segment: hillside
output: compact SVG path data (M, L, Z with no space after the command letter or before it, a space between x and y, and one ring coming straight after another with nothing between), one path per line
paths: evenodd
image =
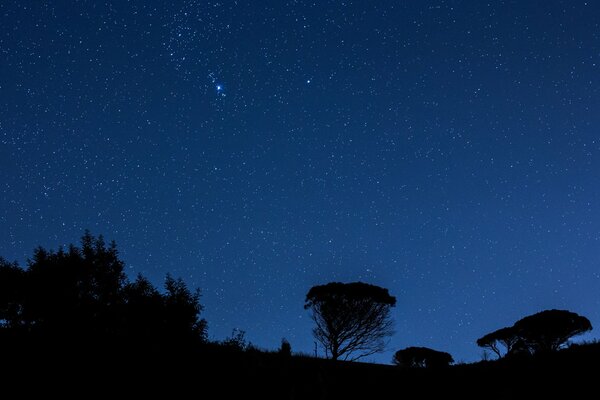
M216 393L221 398L324 399L367 398L429 398L496 399L576 397L594 389L599 368L600 344L591 344L576 346L542 357L507 360L460 365L436 370L420 369L403 369L395 366L352 362L339 362L302 356L284 356L278 353L253 350L242 352L215 345L206 345L190 351L176 345L168 349L153 348L151 344L127 349L113 344L81 343L77 346L67 346L40 341L27 343L3 340L0 349L2 353L2 386L7 390L18 389L22 394L55 393L63 395L89 393L110 395L129 394L137 397L162 393L178 398L185 396L201 397L205 394Z

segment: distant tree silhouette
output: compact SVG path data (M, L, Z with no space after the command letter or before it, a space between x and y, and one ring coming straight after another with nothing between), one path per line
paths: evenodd
M540 312L523 318L510 327L503 328L485 335L477 340L477 345L492 350L499 358L503 356L498 345L502 344L505 348L505 356L521 354L533 354L543 352L556 351L567 343L569 339L592 329L590 321L586 318L570 311L553 309Z
M149 280L139 273L134 282L128 282L124 285L123 294L126 300L126 305L122 310L124 323L132 336L136 337L143 341L157 340L155 338L164 336L163 330L165 315L164 296L153 286Z
M498 358L502 358L503 354L500 349L499 345L503 345L505 349L504 355L511 353L513 348L520 338L517 331L512 327L505 327L485 335L477 340L477 345L481 347L489 349L496 354Z
M120 260L114 242L107 248L102 236L95 238L87 231L81 240L81 249L71 245L67 252L61 248L56 252L48 251L40 247L36 249L25 273L26 277L25 295L23 305L23 315L29 329L64 335L79 336L86 334L110 334L117 324L117 312L123 302L121 291L126 279L123 271L124 267Z
M283 338L281 342L281 345L279 350L279 354L285 357L291 357L291 345L287 339Z
M553 309L543 311L523 318L514 324L514 328L518 333L520 337L532 353L536 353L550 351L556 351L567 343L569 339L575 336L591 330L592 326L590 322L587 318L566 310L559 310Z
M326 355L333 359L356 360L383 350L385 346L384 339L393 333L390 312L390 308L396 305L396 298L389 295L388 290L380 287L360 282L348 283L331 282L325 285L315 286L311 288L307 294L304 307L312 312L311 316L316 325L313 331L315 338L324 347Z
M16 329L24 326L23 315L23 295L25 279L25 272L15 263L10 263L0 257L0 327Z
M251 343L248 343L245 337L246 331L234 328L231 335L219 343L224 347L239 351L245 351L251 347Z
M160 293L147 279L140 275L134 282L129 282L124 273L124 264L119 258L114 242L107 247L101 235L96 239L87 230L81 240L81 248L71 245L66 251L60 248L56 253L40 247L35 250L26 270L0 259L0 329L32 333L37 335L59 337L66 341L83 340L91 336L105 339L126 337L152 340L177 338L178 342L189 340L206 341L206 322L198 317L203 308L199 302L200 295L198 291L192 293L181 279L176 280L168 275L165 281L165 293Z
M166 309L165 311L167 327L171 333L180 337L187 334L190 338L206 337L206 321L202 319L198 319L198 315L203 309L199 302L200 298L200 292L198 288L193 294L181 278L175 280L168 273L165 280L165 290L166 288L165 303Z
M393 359L394 364L404 367L417 368L435 368L446 367L455 361L449 353L438 351L425 347L409 347L402 350L397 351L394 356Z

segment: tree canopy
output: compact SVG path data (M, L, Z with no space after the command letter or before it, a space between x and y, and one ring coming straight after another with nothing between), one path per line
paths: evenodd
M61 248L56 252L39 247L35 251L26 269L0 259L0 329L67 339L93 337L106 339L115 338L134 338L138 341L147 339L152 341L177 338L179 342L186 340L206 341L206 321L198 317L202 310L199 291L191 292L182 280L166 276L164 293L160 293L146 278L140 275L131 283L124 273L124 264L119 258L115 243L107 246L101 236L96 238L87 232L82 238L80 247L72 245L66 250Z
M395 306L396 298L390 295L387 289L361 282L345 283L333 282L327 284L312 287L306 295L305 309L310 309L316 326L312 331L315 337L325 350L327 356L336 360L340 358L354 360L382 351L385 346L384 338L393 333L390 312L390 308Z
M559 310L554 309L543 311L523 318L514 324L514 328L532 352L555 351L564 345L573 337L579 335L592 329L592 325L587 318L566 310Z
M502 344L505 348L504 356L523 352L532 354L549 351L556 351L567 343L569 339L592 329L592 325L587 318L566 310L559 310L554 309L543 311L523 318L510 327L503 328L485 335L477 340L477 345L491 350L499 357L503 357L498 345Z
M431 349L426 347L409 347L395 352L393 359L394 364L404 367L417 368L433 368L446 367L454 362L452 356L448 353Z
M513 327L505 327L485 335L477 340L477 345L489 349L496 354L499 359L504 355L511 353L515 345L519 340L519 336L516 329ZM499 345L504 346L504 354L500 349Z

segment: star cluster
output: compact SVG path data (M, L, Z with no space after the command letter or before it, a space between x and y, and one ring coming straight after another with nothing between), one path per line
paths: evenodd
M296 351L312 352L311 322L302 306L309 287L331 281L363 281L387 287L398 299L395 334L386 353L371 360L389 363L392 351L409 346L427 346L452 353L456 360L479 360L476 338L541 309L566 308L588 317L594 326L600 324L600 136L600 31L597 4L581 1L516 2L512 1L318 1L186 1L42 2L7 0L0 7L0 256L24 263L36 245L53 248L77 240L86 228L116 240L131 275L142 273L159 283L167 271L202 289L211 338L221 339L238 327L259 347L276 348L284 336Z

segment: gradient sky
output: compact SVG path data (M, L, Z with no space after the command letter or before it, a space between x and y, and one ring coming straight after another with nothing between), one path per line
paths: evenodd
M394 350L415 345L451 352L456 361L476 361L482 355L474 340L529 314L549 308L568 309L588 317L594 326L600 326L600 3L591 1L229 1L48 1L5 0L0 3L0 256L24 263L36 245L52 248L78 241L85 229L117 241L129 275L144 274L158 285L168 271L201 290L211 339L224 339L235 327L246 331L247 339L261 347L276 349L284 336L296 351L313 352L312 323L302 305L309 287L333 281L363 281L388 288L399 301L393 313L397 326L386 353L368 360L389 363Z

